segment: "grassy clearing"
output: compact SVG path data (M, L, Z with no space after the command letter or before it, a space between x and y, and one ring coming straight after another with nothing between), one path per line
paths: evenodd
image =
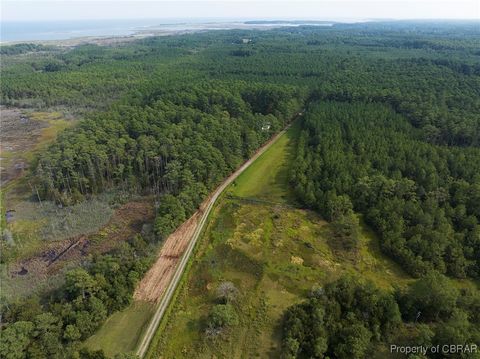
M191 268L186 273L185 282L179 291L162 331L154 338L148 358L177 358L184 357L207 358L238 358L265 357L278 358L280 354L281 317L285 309L295 303L303 300L312 288L333 280L345 272L358 273L374 281L383 288L391 289L393 284L404 285L410 281L398 266L381 254L377 237L362 224L361 239L361 249L357 255L337 251L332 247L330 226L315 213L284 205L294 204L287 180L288 165L299 129L296 124L235 181L229 192L234 198L226 196L221 199L193 258ZM235 306L240 318L240 324L231 331L213 339L204 336L206 317L216 302L216 288L224 281L232 281L241 293ZM235 197L242 197L259 199L273 204L240 200Z
M264 153L247 169L236 179L231 188L230 193L235 196L250 198L254 198L285 203L290 202L294 202L294 198L289 190L288 181L288 164L292 159L294 144L300 130L300 123L298 120L283 136L278 139L276 143L272 146Z
M58 208L53 202L43 202L40 206L39 202L21 201L14 206L14 219L7 227L10 234L10 241L6 251L1 254L9 261L0 265L0 280L3 284L2 293L5 297L10 298L27 295L35 291L51 287L55 283L59 283L58 278L53 278L34 275L33 273L19 277L12 277L9 270L9 263L15 262L31 258L44 250L50 243L67 239L83 234L87 235L95 233L108 222L114 212L107 203L96 200L89 200L70 207ZM99 232L99 236L103 233Z
M85 342L85 346L92 350L97 350L102 349L107 355L112 357L118 353L125 353L134 351L148 320L154 314L154 305L144 302L135 302L124 310L113 314L107 320L97 332Z
M7 229L13 239L14 248L7 247L9 260L18 259L30 255L42 247L42 235L43 229L47 224L47 216L45 215L40 218L24 218L31 212L37 216L42 213L39 204L31 201L32 190L26 178L27 170L11 179L6 185L2 186L0 193L1 230ZM18 128L10 129L10 136L18 137L18 141L8 140L18 146L6 146L6 149L2 149L2 166L6 169L12 166L14 162L25 162L30 166L37 153L50 144L62 130L71 126L73 122L64 119L60 112L28 112L24 113L32 123L41 122L39 126L32 125L34 129L31 133L23 129L19 119L10 121L18 121ZM5 215L7 210L14 210L15 221L7 224ZM22 206L30 209L24 213L21 208Z
M20 259L29 255L41 248L44 240L60 240L83 234L93 233L106 223L113 213L113 209L103 200L91 200L66 208L59 208L54 203L47 201L40 203L33 200L32 189L27 179L28 169L23 174L9 181L7 185L2 187L2 227L11 230L15 245L10 254L13 259ZM42 151L53 142L59 133L72 125L73 121L66 120L60 112L26 112L29 121L42 123L39 130L35 135L31 135L31 144L19 147L12 151L4 151L2 155L7 161L1 165L9 166L8 159L20 159L30 165L38 152ZM13 211L13 221L7 225L4 214L7 209ZM24 142L27 134L23 133L19 127L18 136Z
M15 220L8 225L12 232L7 250L1 254L10 261L0 264L0 280L2 284L2 295L11 299L47 289L54 289L61 278L60 274L82 263L90 254L103 253L110 251L142 230L146 239L151 235L148 226L142 226L153 219L154 211L151 198L131 197L129 201L114 210L115 206L109 205L109 200L118 197L112 193L103 195L70 207L59 208L52 203L44 202L35 206L31 203L21 202L14 215ZM45 258L45 254L51 259L51 252L59 253L72 243L71 238L83 242L54 263L51 268ZM28 271L23 275L16 275L22 267ZM25 209L26 204L32 205ZM157 252L152 247L152 253Z
M8 161L16 157L31 162L38 151L42 150L52 143L60 132L72 126L74 122L72 121L66 120L60 112L24 112L28 119L34 123L38 123L38 130L34 130L33 132L22 132L21 126L15 136L21 141L27 141L26 145L20 145L14 148L3 150L1 155L4 161L3 165L8 166Z
M83 234L90 234L96 232L107 223L114 211L106 201L98 199L91 199L68 207L60 208L51 201L43 201L42 203L25 201L17 204L14 208L16 212L14 216L15 220L12 225L18 224L18 222L23 222L35 224L40 224L37 233L42 240L60 240L65 239Z
M0 267L0 273L1 291L2 299L9 301L15 301L16 298L24 298L34 294L42 294L50 292L56 289L63 284L65 279L64 276L66 271L72 267L68 266L58 272L39 279L37 275L12 276L10 271L11 269L8 264L2 264Z
M43 129L38 140L37 141L33 151L28 155L35 154L33 153L45 148L56 139L57 135L62 131L72 126L73 122L65 119L62 113L58 112L33 112L29 114L30 118L36 121L42 121L48 123L47 127Z
M11 241L8 254L11 260L20 260L28 257L36 253L41 250L47 241L59 241L74 237L82 234L87 235L95 233L109 221L114 211L105 201L101 201L96 199L92 199L69 207L60 208L52 202L48 201L44 201L41 203L30 201L20 201L8 208L13 210L13 221L9 223L7 228L11 233Z
M355 272L373 280L383 287L391 289L393 284L405 285L410 279L399 271L393 263L369 248L377 246L376 239L365 229L362 233L362 259L353 259L348 255L336 253L329 244L329 225L313 212L277 206L248 204L240 204L234 200L225 200L220 207L195 258L185 286L180 294L165 330L157 343L151 357L162 356L166 358L191 357L208 358L215 356L229 358L252 357L279 357L281 332L279 326L282 314L287 307L305 298L314 285L321 285L334 279L346 272ZM206 339L203 334L207 315L216 302L215 291L222 281L232 281L242 294L236 306L242 322L224 339Z

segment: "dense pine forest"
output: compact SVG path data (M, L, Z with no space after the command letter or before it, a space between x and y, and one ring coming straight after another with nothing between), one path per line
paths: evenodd
M463 148L430 144L423 139L424 132L411 126L406 119L384 104L356 102L322 102L311 107L307 114L296 160L292 170L292 181L300 198L306 204L321 211L330 221L339 222L347 241L356 224L349 213L352 209L364 215L366 220L382 237L382 249L397 260L412 276L419 277L434 269L457 278L473 277L478 278L480 269L480 206L480 149L476 147Z
M193 86L179 88L170 93L157 94L140 105L115 105L109 112L93 116L70 131L66 131L39 161L36 170L38 194L45 198L52 198L65 204L81 200L87 195L98 193L110 187L151 191L161 197L156 227L157 234L162 237L170 232L194 212L204 197L225 177L250 156L273 133L281 129L300 107L302 99L299 91L287 86L248 86L242 83L227 84L217 83L205 83L197 88ZM262 131L263 126L268 126L268 131Z
M292 307L285 314L283 343L286 357L364 358L371 342L388 342L400 333L408 337L407 325L420 320L423 344L479 341L480 297L477 291L466 292L453 287L453 278L480 280L480 55L478 22L412 22L339 24L329 27L301 26L262 31L234 30L149 38L109 46L81 45L70 48L29 44L1 46L1 102L3 106L61 110L80 119L75 126L62 132L55 142L36 156L28 177L34 201L53 201L59 206L71 206L109 191L124 191L152 196L156 202L155 241L161 241L189 216L219 183L302 111L301 131L290 173L290 182L301 205L317 211L334 226L336 240L349 252L357 249L359 220L365 221L380 237L381 249L417 280L408 288L385 294L371 283L355 284L354 278L343 278L310 295L306 302ZM103 353L91 353L82 347L82 341L94 333L110 314L128 305L137 282L149 267L148 241L139 235L106 256L92 258L82 268L69 271L62 287L44 297L24 298L2 304L0 356L7 358L103 358ZM428 296L431 292L441 293L436 303Z

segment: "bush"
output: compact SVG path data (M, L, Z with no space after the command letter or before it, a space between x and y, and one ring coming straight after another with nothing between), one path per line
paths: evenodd
M207 324L208 328L213 329L222 329L238 325L239 319L237 314L234 308L231 304L216 304L212 309L208 317Z

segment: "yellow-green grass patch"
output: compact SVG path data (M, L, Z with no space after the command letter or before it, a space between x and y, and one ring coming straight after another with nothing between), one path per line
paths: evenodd
M221 357L278 357L280 353L281 317L288 307L306 298L311 289L333 280L345 273L356 273L374 281L384 288L392 290L394 284L405 285L410 279L402 272L398 272L397 266L382 254L370 248L375 248L377 239L362 225L362 246L357 256L365 256L366 260L358 259L352 260L351 255L332 250L329 243L330 226L316 214L305 210L267 205L238 204L235 199L225 199L205 235L203 249L196 254L185 285L177 298L176 310L171 313L165 330L153 345L152 358L161 355L165 358L190 357L200 358ZM217 303L215 291L219 284L225 281L233 282L241 293L236 307L241 320L239 325L231 330L223 339L207 339L205 335L205 321L210 310Z

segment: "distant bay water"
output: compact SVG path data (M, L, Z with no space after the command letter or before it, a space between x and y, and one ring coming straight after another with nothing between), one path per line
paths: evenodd
M64 40L87 37L129 36L139 32L158 31L175 31L238 28L256 28L307 25L330 25L332 23L303 21L262 21L258 20L250 21L235 19L218 19L198 18L196 19L151 19L105 20L48 21L14 21L1 21L0 26L0 41L3 43L37 41Z
M131 35L139 31L143 31L150 28L157 29L167 28L184 24L198 24L213 20L211 19L137 19L135 20L87 20L65 21L35 21L30 22L24 21L20 22L9 21L1 22L1 29L0 36L1 42L19 42L32 41L63 40L84 37L123 36Z

